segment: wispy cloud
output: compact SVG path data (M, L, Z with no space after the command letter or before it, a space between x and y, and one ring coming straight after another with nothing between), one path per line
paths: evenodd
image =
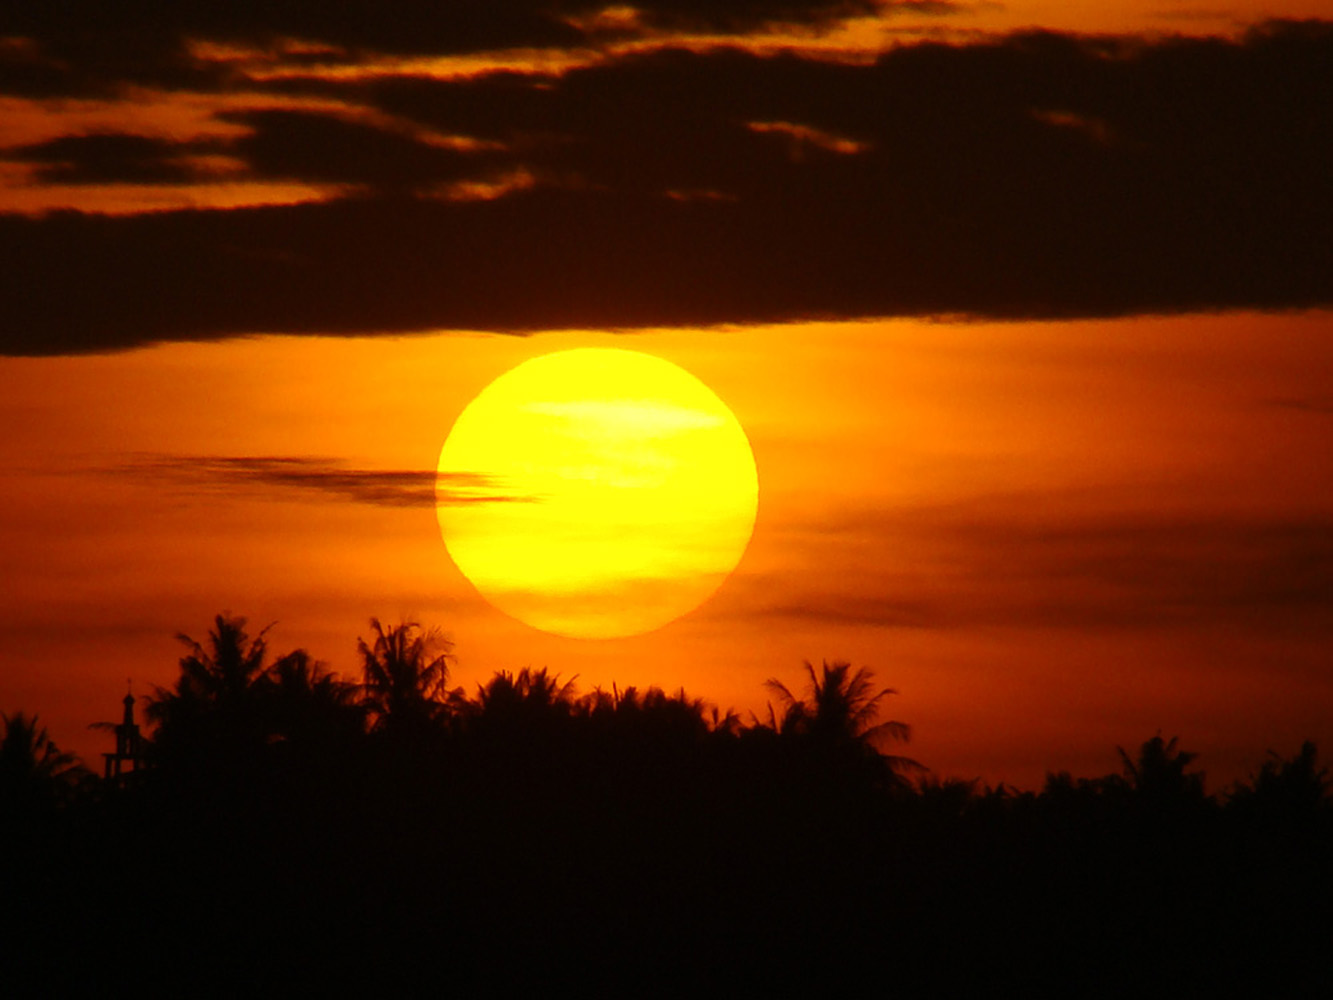
M265 493L276 497L342 501L388 507L431 507L441 504L459 504L533 502L539 498L507 491L491 477L465 471L442 473L432 470L397 470L357 469L328 458L285 456L207 456L149 455L117 467L115 473L142 479L167 480L189 490L221 494L242 494Z
M1323 397L1287 397L1268 400L1269 405L1280 408L1321 415L1333 415L1333 395Z
M889 511L811 527L801 544L810 567L797 591L785 590L782 579L752 579L755 603L767 616L897 628L1021 627L1089 630L1196 627L1333 633L1333 515L1054 514L1044 522L1011 510L973 506L921 511ZM839 571L819 572L820 560Z

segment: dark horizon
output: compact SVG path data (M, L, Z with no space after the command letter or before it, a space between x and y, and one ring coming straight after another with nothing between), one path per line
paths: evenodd
M1333 921L1333 796L1313 745L1268 766L1223 801L1206 796L1193 754L1159 735L1124 753L1122 772L1091 780L1051 774L1040 794L988 788L964 781L918 780L911 760L881 755L874 745L905 746L907 728L875 711L888 693L845 664L810 667L806 693L772 687L780 706L769 725L716 717L682 692L616 690L581 699L544 670L497 675L470 700L448 687L446 644L418 627L371 624L361 685L343 687L300 652L277 657L238 619L220 616L203 644L186 638L177 682L148 701L157 732L142 748L131 722L116 731L121 776L72 780L21 719L7 718L0 756L0 880L22 901L26 921L7 933L18 983L60 991L116 980L212 994L262 982L265 988L398 988L519 989L578 982L649 995L772 987L862 990L888 967L897 985L912 992L1045 983L1093 991L1243 986L1281 989L1318 969ZM37 751L24 770L20 742Z
M1112 748L1125 768L1103 776L1073 775L1065 768L1047 768L1040 788L1024 788L1002 779L993 783L976 775L942 774L909 754L913 725L883 717L881 701L901 693L871 669L844 661L824 660L819 668L806 661L791 683L774 676L764 682L764 709L741 714L732 707L713 703L679 687L669 691L655 683L621 685L615 681L580 692L577 674L567 678L545 668L497 669L471 693L454 682L455 644L441 629L412 622L387 623L371 618L370 641L357 636L361 672L345 677L302 647L277 654L274 647L273 623L259 629L245 617L220 612L202 642L181 631L173 638L187 647L174 685L135 689L133 677L126 680L123 717L89 722L87 728L104 747L89 761L66 751L42 720L42 711L23 706L0 708L4 718L43 736L32 738L68 769L69 780L81 781L101 776L97 758L130 772L151 762L164 712L183 697L217 699L225 680L217 665L228 661L224 645L233 639L231 662L251 664L241 681L252 698L282 697L282 684L294 683L293 698L312 698L311 711L345 710L350 731L375 731L374 719L387 711L375 701L374 684L391 684L388 673L375 682L366 667L386 642L402 636L396 649L417 649L421 662L432 661L439 674L417 694L438 705L441 731L485 712L497 697L536 702L535 711L555 709L576 719L623 705L674 705L704 731L722 735L767 731L780 734L799 729L816 712L854 706L847 730L881 758L902 790L953 787L981 795L1031 795L1071 781L1087 788L1134 776L1130 752L1124 745ZM1221 803L1253 793L1254 785L1277 767L1290 767L1306 756L1311 767L1319 748L1307 738L1299 748L1265 748L1261 764L1244 775L1208 788L1205 770L1196 766L1190 776L1200 796ZM1145 739L1138 753L1169 744L1182 768L1198 760L1198 753L1174 750L1181 736L1168 725ZM821 703L820 692L845 689L855 696ZM200 664L206 673L191 677Z

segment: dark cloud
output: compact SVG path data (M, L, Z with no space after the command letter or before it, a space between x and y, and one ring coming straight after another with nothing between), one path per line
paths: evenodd
M136 135L114 134L94 134L62 137L51 141L8 151L5 158L38 164L38 179L45 183L84 184L120 182L138 184L182 183L195 179L198 173L180 158L180 153L191 148L165 141Z
M109 86L116 82L179 83L192 74L214 72L191 57L190 42L202 41L263 48L296 40L346 51L406 55L461 54L519 48L556 49L586 45L605 34L637 34L640 30L691 29L738 34L773 22L818 27L895 4L878 0L647 0L634 4L639 17L596 21L597 12L613 4L584 0L401 0L390 7L372 0L347 0L334 4L297 0L235 0L222 4L197 0L121 0L110 4L94 0L49 0L41 3L8 3L0 11L0 38L26 39L39 47L43 61L25 51L0 61L14 91L55 93Z
M767 24L783 24L824 26L851 17L873 13L879 9L905 5L873 0L747 0L648 0L635 4L644 23L661 28L733 32L746 32ZM589 4L590 8L615 6L611 4Z
M143 4L105 5L79 1L63 3L48 4L6 4L0 12L0 58L0 92L33 97L75 97L117 94L129 86L208 89L225 84L228 69L201 61L192 56L186 38L168 16L153 18L149 12L129 9ZM171 5L161 4L164 16Z
M1046 525L1012 511L1007 514L981 508L957 508L927 512L885 512L840 526L857 553L894 553L892 560L859 562L842 577L855 582L855 589L810 590L768 605L765 614L837 623L909 628L1013 627L1091 630L1200 627L1268 631L1333 632L1333 520L1326 517L1054 515ZM818 536L823 552L837 551L827 530ZM754 580L758 604L769 584Z
M0 37L22 37L36 42L54 65L66 67L69 83L87 86L101 82L174 78L184 69L198 69L188 43L202 40L235 46L266 47L292 40L346 49L398 54L460 53L514 47L545 47L573 45L584 39L582 32L549 13L554 5L527 0L452 0L448 3L414 0L394 4L391 10L369 0L349 0L336 4L313 3L308 0L242 0L221 5L211 2L135 0L106 4L91 0L56 0L40 4L7 4L0 16Z
M358 120L310 111L234 112L255 131L228 147L252 177L351 183L361 195L334 203L109 219L57 213L41 219L0 217L0 351L17 355L113 349L161 340L273 331L351 333L447 328L523 331L566 326L624 327L862 316L956 314L1004 318L1098 316L1236 308L1299 308L1333 301L1333 23L1271 24L1237 41L1179 38L1154 41L1027 34L963 46L920 44L896 48L868 66L722 52L660 51L546 78L498 74L468 81L408 80L309 83L373 113ZM484 150L442 147L422 136L471 136L491 143ZM505 176L524 176L523 191L485 186ZM442 200L468 181L475 201ZM373 116L410 125L396 132Z
M225 115L221 118L249 126L252 133L236 142L230 151L248 162L252 177L369 184L384 190L411 189L420 185L457 178L476 168L477 157L446 146L432 145L416 136L326 114L280 110L266 110Z
M252 182L293 180L313 184L348 184L383 193L405 193L476 176L495 160L495 150L468 137L433 136L396 123L359 121L352 113L320 112L268 109L217 114L216 121L245 127L245 134L228 140L218 138L179 143L156 137L119 133L78 134L3 151L4 160L35 164L38 184L179 184L208 179L241 180ZM219 160L225 161L226 170L218 170Z
M171 481L190 490L218 494L250 495L255 492L270 496L339 500L388 507L430 507L446 504L533 502L537 498L509 493L490 477L464 471L444 474L431 470L360 470L323 458L280 456L149 456L114 470L117 474L142 479Z

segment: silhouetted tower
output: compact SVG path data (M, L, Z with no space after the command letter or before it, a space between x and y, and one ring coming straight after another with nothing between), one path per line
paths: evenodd
M132 693L128 692L123 700L124 710L122 722L115 727L116 741L116 751L103 754L105 763L105 779L120 778L122 774L138 770L142 767L143 745L139 726L134 722L133 711L135 700Z

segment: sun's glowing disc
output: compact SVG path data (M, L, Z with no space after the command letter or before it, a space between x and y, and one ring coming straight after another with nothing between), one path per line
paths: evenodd
M568 636L601 637L632 635L656 629L698 606L714 592L740 560L753 530L758 498L757 470L747 437L729 408L701 381L674 364L648 354L618 349L584 348L529 359L492 382L459 415L440 453L436 511L448 552L459 569L494 607L539 629Z

